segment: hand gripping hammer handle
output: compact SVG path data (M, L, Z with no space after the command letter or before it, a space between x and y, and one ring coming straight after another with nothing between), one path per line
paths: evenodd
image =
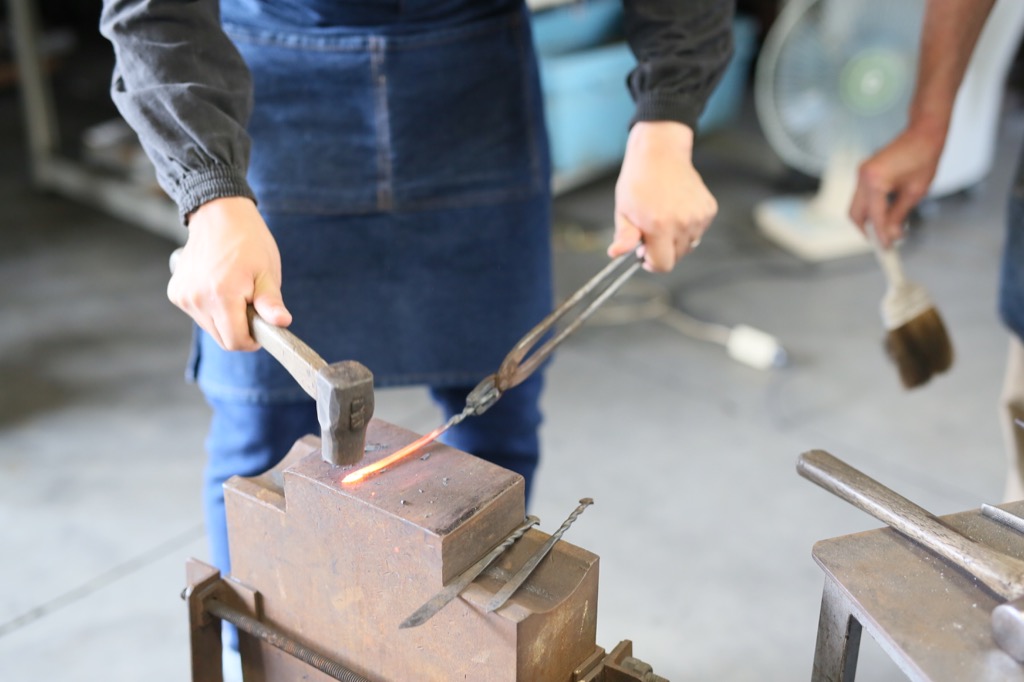
M254 340L274 357L296 380L299 385L313 398L317 398L316 377L320 370L327 366L326 361L310 347L285 328L275 326L266 321L256 312L251 303L247 308L247 313L250 332ZM174 274L181 251L180 247L172 253L169 262L170 272Z
M373 413L374 403L372 373L359 363L352 361L329 364L309 346L288 330L271 324L262 318L251 304L246 309L251 336L286 369L306 393L316 400L318 417L321 427L321 451L324 460L336 465L349 465L357 463L363 457L366 425ZM173 275L181 251L180 247L172 253L168 264Z

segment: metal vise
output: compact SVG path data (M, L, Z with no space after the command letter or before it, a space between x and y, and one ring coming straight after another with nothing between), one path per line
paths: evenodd
M632 658L628 640L608 653L596 645L598 556L563 541L557 542L532 575L504 606L489 614L484 607L506 580L532 557L550 535L530 529L456 598L418 628L398 629L402 620L522 524L526 513L523 477L442 444L431 445L428 453L356 485L341 485L342 473L318 457L319 441L310 435L299 441L278 467L256 478L232 478L224 485L233 575L221 579L216 570L191 560L186 594L190 607L194 682L220 682L220 619L238 624L245 682L283 682L297 679L396 682L412 680L466 680L552 682L659 681L648 666ZM367 434L368 449L381 458L414 439L416 435L378 420L370 421Z

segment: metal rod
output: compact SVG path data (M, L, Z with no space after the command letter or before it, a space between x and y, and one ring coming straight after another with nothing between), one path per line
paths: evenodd
M22 95L23 114L26 127L31 164L36 185L40 184L40 168L49 159L58 145L58 131L51 87L46 74L39 39L40 23L35 4L29 0L7 0L12 26L11 34Z
M454 599L509 547L516 541L530 528L540 522L537 516L528 516L523 524L517 528L502 542L425 603L398 626L402 629L419 626L428 620Z
M344 682L370 682L372 681L315 651L297 642L272 626L257 620L242 612L228 606L213 597L204 601L204 608L214 616L232 623L241 630L299 659L335 679Z
M548 540L524 565L493 597L484 610L489 613L502 606L532 573L540 562L550 551L565 532L587 507L595 502L591 498L582 498L578 507L570 515L562 525Z
M1024 534L1024 518L1019 517L1004 510L987 504L981 504L981 510L983 515Z

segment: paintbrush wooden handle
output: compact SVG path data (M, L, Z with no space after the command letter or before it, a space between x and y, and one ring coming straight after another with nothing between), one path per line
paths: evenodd
M884 247L879 240L874 224L867 224L865 231L868 239L874 250L877 259L889 283L893 288L902 285L906 280L900 257L895 247Z

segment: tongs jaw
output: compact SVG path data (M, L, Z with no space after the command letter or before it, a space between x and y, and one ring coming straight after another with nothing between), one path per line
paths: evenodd
M478 415L490 408L504 392L526 380L539 366L545 362L559 345L588 319L594 311L618 290L643 265L643 257L638 250L617 257L522 337L506 356L496 373L490 375L480 382L467 397L465 415Z

